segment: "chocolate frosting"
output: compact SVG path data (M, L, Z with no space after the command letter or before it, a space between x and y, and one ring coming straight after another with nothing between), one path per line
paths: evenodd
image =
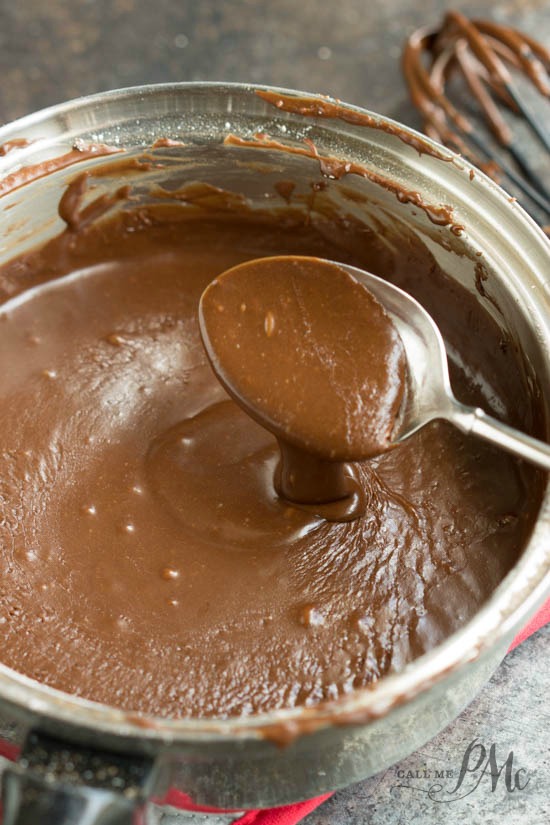
M340 213L319 220L286 207L254 213L235 195L209 191L205 208L187 209L201 187L196 184L166 211L161 205L130 207L113 216L83 220L73 215L64 234L0 269L0 347L3 379L0 386L0 592L0 661L47 685L131 711L174 717L228 717L330 701L396 670L439 643L474 614L518 558L533 523L538 503L535 475L513 459L440 423L433 423L395 450L355 465L355 478L365 500L365 515L348 522L335 522L280 498L273 483L279 454L276 439L231 401L212 371L199 335L198 308L201 293L222 272L242 262L273 255L304 255L351 263L390 278L422 298L440 326L456 359L451 365L454 388L461 400L484 405L528 426L529 402L516 349L499 347L501 332L472 296L445 276L425 247L396 223L393 236L380 236ZM293 190L285 183L284 196L292 201Z
M388 314L371 292L337 264L313 257L280 256L249 261L230 269L210 283L201 298L199 313L201 334L207 353L218 379L241 407L278 438L282 455L275 488L290 502L311 505L331 503L333 513L335 502L355 498L355 508L346 503L343 518L347 521L364 499L353 470L345 462L369 458L390 449L392 433L404 394L406 362L402 341Z

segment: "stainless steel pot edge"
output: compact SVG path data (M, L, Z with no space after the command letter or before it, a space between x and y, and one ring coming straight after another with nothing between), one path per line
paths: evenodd
M400 673L384 678L374 688L358 691L337 701L310 709L289 710L238 720L174 720L140 717L56 691L12 671L0 664L0 698L16 710L21 708L38 717L53 716L71 727L78 719L78 726L123 737L177 744L178 740L201 741L261 737L272 727L307 722L307 730L335 723L364 721L381 716L393 706L410 698L444 678L466 663L474 660L498 642L512 638L514 632L550 591L550 549L545 544L550 526L550 495L547 489L537 525L521 560L495 592L489 601L467 625L437 648L411 664ZM36 143L0 158L0 175L30 160L38 145L42 148L71 138L71 130L45 136L39 134L41 125L53 117L62 118L78 112L91 112L108 102L140 99L144 101L151 95L197 90L231 94L254 94L258 88L280 94L303 96L303 92L242 84L181 83L123 89L82 98L52 107L25 117L0 129L0 143L16 138L40 138ZM513 214L528 236L531 255L549 259L550 245L540 229L494 182L475 169L474 191L478 186L497 201L500 209ZM393 124L412 136L418 136L436 149L442 149L424 136L389 119L367 112L381 124ZM539 325L537 332L541 345L549 350L550 330L538 306ZM466 161L444 150L462 169L465 177L473 167ZM535 266L530 275L543 289L545 282L543 270ZM345 109L357 112L367 111L347 104L339 104ZM268 104L259 103L267 118L272 112ZM93 129L101 128L101 121L91 118ZM308 124L312 119L299 116L299 120ZM413 152L410 148L403 146L403 152Z

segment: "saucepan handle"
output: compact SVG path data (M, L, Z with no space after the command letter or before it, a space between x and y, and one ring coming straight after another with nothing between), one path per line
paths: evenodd
M78 746L33 732L28 737L18 762L6 769L2 775L2 802L3 814L2 825L140 825L143 821L142 815L152 774L153 762L148 757L132 756Z

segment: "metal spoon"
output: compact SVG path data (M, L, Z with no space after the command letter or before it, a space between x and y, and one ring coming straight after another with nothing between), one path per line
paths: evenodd
M446 351L440 331L429 314L415 299L399 288L368 272L338 262L337 264L358 281L366 286L384 306L390 315L401 337L406 351L408 368L408 388L407 397L396 426L392 440L396 443L402 442L433 419L446 419L464 433L475 435L550 472L550 445L527 435L497 420L480 409L461 404L453 395L450 383Z

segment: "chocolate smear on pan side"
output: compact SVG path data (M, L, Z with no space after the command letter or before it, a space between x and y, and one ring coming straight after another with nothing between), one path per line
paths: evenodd
M123 150L119 147L114 147L101 144L82 144L78 143L71 150L62 155L25 166L7 175L0 180L0 197L33 181L88 159L97 158L104 156L121 153ZM30 142L23 139L7 142L4 147L9 146L8 151L13 151L13 148L29 145Z
M347 106L341 105L339 101L328 98L292 96L265 90L256 90L256 95L280 110L300 115L306 117L334 119L362 127L381 130L396 137L404 143L412 147L421 154L426 154L444 161L452 162L452 156L425 140L419 135L412 134L409 130L403 129L398 124L381 120L363 111L355 110Z
M410 203L423 211L432 223L441 226L448 226L453 233L459 236L465 227L454 222L452 206L445 204L432 204L426 203L423 197L418 191L406 189L390 178L380 174L360 163L330 156L321 155L313 142L307 138L303 140L304 145L288 144L278 141L263 133L258 133L252 138L243 138L233 134L227 135L224 141L225 145L230 146L269 149L313 158L318 161L322 175L328 179L339 180L348 175L355 175L366 178L377 185L394 194L399 201L405 204Z

